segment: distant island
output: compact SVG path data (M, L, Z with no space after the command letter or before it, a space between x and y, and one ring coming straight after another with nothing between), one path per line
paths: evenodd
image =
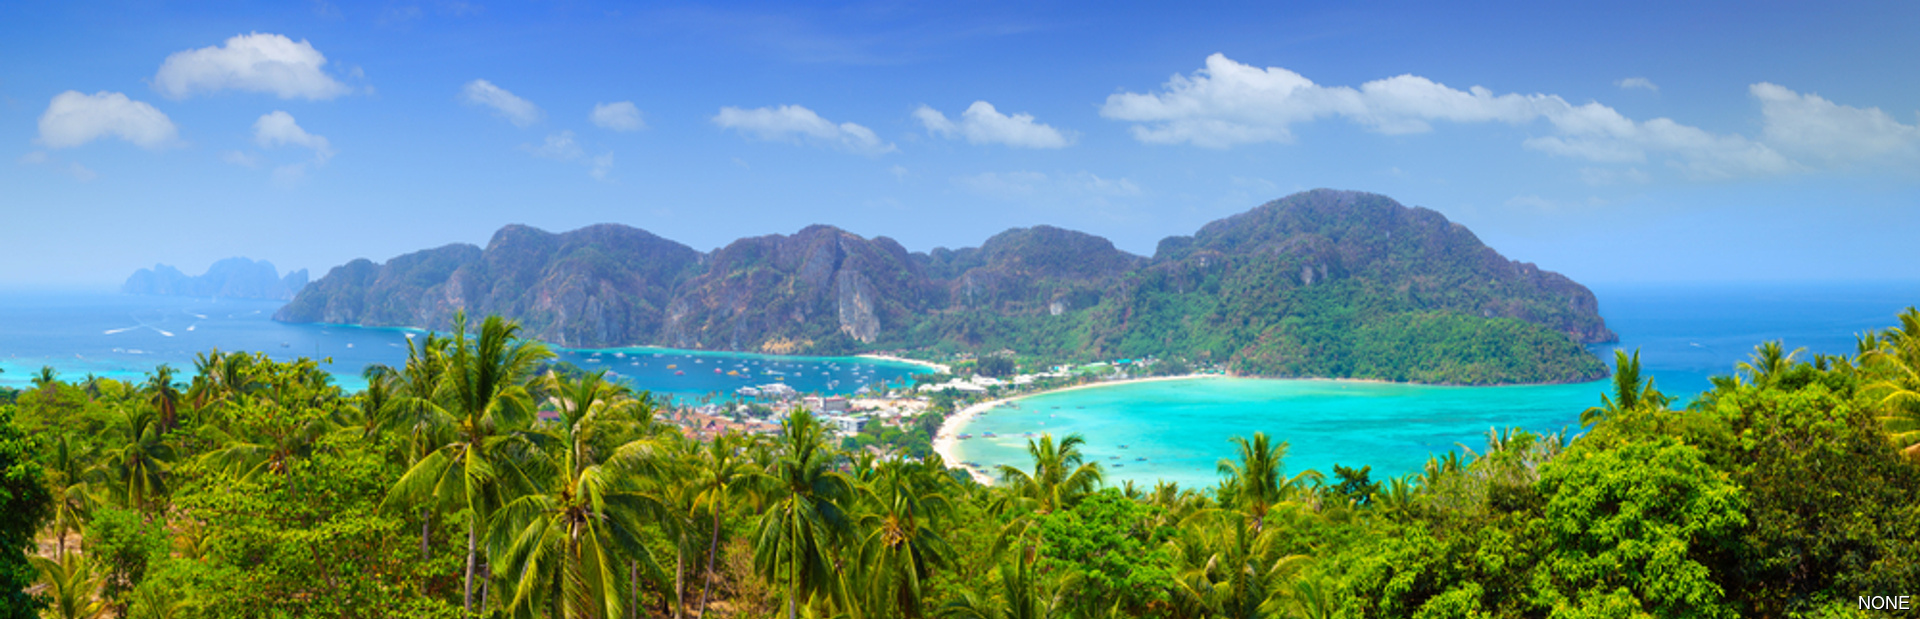
M158 295L279 300L290 300L308 283L309 275L305 269L296 270L282 277L271 263L265 260L255 261L240 256L215 262L202 276L188 276L170 265L158 264L153 269L141 269L132 274L121 286L122 293Z
M1383 195L1322 189L1295 194L1160 242L1152 258L1128 254L1099 236L1046 226L1012 229L987 239L980 247L910 252L888 237L865 238L830 226L814 225L795 234L743 238L708 254L626 225L603 224L557 234L515 224L498 231L485 249L459 243L403 255L379 265L363 258L338 267L301 290L274 318L284 321L446 329L457 311L508 316L525 324L529 335L570 347L649 345L696 349L827 355L896 350L988 353L1005 350L1058 359L1153 357L1219 364L1241 375L1285 377L1340 377L1440 384L1548 383L1593 380L1608 372L1584 345L1618 340L1599 315L1593 293L1565 276L1502 257L1464 227L1429 209L1404 206Z

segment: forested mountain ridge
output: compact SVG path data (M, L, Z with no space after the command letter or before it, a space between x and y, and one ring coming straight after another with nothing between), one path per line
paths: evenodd
M455 244L398 257L381 266L357 259L313 283L275 316L282 321L446 328L455 310L515 317L535 337L574 347L645 345L782 353L842 354L861 350L919 348L953 351L1012 350L1064 359L1153 356L1212 360L1249 375L1349 377L1439 383L1481 384L1586 380L1605 375L1605 369L1582 345L1612 340L1590 291L1562 275L1505 258L1438 213L1367 193L1315 189L1206 225L1194 235L1165 238L1152 258L1125 253L1098 236L1047 226L1007 230L975 248L912 253L887 236L869 239L831 226L811 226L795 234L745 238L706 254L637 229L609 223L557 235L518 225L501 229L485 249Z

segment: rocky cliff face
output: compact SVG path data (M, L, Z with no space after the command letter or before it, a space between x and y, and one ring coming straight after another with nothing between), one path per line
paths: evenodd
M511 316L521 320L529 335L568 346L607 346L642 342L659 332L673 287L699 263L698 251L626 226L600 225L556 235L524 226L510 226L498 232L485 250L460 243L397 257L380 266L363 259L338 267L308 287L275 315L276 320L445 329L457 312Z
M201 276L188 276L171 266L160 264L151 269L140 269L130 276L121 288L123 293L207 297L289 300L308 283L308 273L304 269L293 271L282 277L270 262L250 260L246 258L229 258L215 263Z
M977 247L912 254L888 237L865 238L831 226L811 226L794 234L743 238L706 255L638 229L608 224L557 234L517 225L500 230L485 248L454 245L397 257L382 265L357 259L309 285L275 317L279 320L445 328L455 311L513 317L533 336L569 346L651 345L780 353L843 353L872 348L947 346L1020 350L1067 356L1186 356L1226 360L1253 373L1373 376L1398 374L1362 363L1347 370L1302 363L1323 355L1360 355L1386 336L1403 338L1402 352L1430 345L1441 356L1461 338L1502 337L1526 349L1506 355L1585 356L1578 344L1612 340L1590 291L1566 277L1502 257L1463 227L1426 208L1410 208L1375 194L1321 190L1297 194L1206 225L1193 235L1165 238L1153 258L1127 254L1098 236L1046 226L1007 230ZM1542 374L1540 380L1569 380L1594 375L1596 364ZM1462 376L1501 376L1505 371L1482 359Z

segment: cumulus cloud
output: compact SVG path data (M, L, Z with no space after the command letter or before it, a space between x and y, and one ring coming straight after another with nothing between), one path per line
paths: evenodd
M1769 144L1797 156L1835 164L1878 159L1893 155L1913 156L1920 148L1920 126L1901 123L1879 108L1862 108L1840 105L1813 94L1801 94L1781 86L1763 82L1750 86L1750 94L1760 101L1763 118L1763 137Z
M274 111L259 118L254 125L254 138L256 143L263 148L271 148L286 145L305 147L313 151L315 164L325 164L334 154L329 141L325 137L309 133L299 126L292 115L283 111Z
M1187 143L1215 149L1256 142L1292 142L1292 125L1337 117L1386 135L1430 132L1433 122L1527 124L1544 120L1554 133L1525 140L1525 147L1550 154L1604 163L1640 163L1659 156L1670 166L1698 179L1780 173L1805 169L1764 143L1736 135L1719 135L1663 118L1637 122L1600 103L1573 104L1558 96L1543 94L1497 94L1478 85L1462 91L1413 74L1366 82L1359 87L1323 86L1282 67L1256 68L1214 53L1193 76L1175 75L1156 93L1122 93L1111 95L1100 110L1103 117L1132 122L1135 139L1150 143Z
M327 59L306 40L296 42L283 35L256 33L231 37L222 45L176 52L166 59L153 79L153 86L164 96L180 100L194 94L233 90L270 93L284 99L303 98L311 100L331 99L348 93L351 89L323 71Z
M526 127L538 122L545 115L536 105L483 79L476 79L466 84L462 89L461 100L469 104L490 108L499 116L520 127Z
M1074 137L1051 126L1035 122L1031 114L1017 113L1010 116L998 112L994 106L985 101L976 101L962 113L960 122L956 123L950 120L942 113L928 106L920 106L913 114L931 134L949 138L962 137L972 144L997 143L1020 148L1062 148L1071 144Z
M614 131L634 131L647 128L639 110L630 100L621 102L596 104L589 115L590 121L597 126Z
M522 149L537 157L565 161L574 161L584 156L584 151L576 142L574 133L569 130L547 135L543 144L539 146L530 145L523 145Z
M103 137L116 137L149 149L159 149L174 144L178 131L168 116L146 103L132 100L122 93L104 91L89 95L73 91L67 91L55 96L39 120L39 142L50 148L65 148L76 147Z
M836 124L825 119L809 109L798 105L745 109L724 106L712 120L718 126L738 131L745 135L771 141L809 141L860 154L877 155L897 150L893 144L884 142L870 129L851 122Z
M1641 89L1658 92L1659 88L1655 83L1644 77L1628 77L1615 82L1615 85L1623 89Z

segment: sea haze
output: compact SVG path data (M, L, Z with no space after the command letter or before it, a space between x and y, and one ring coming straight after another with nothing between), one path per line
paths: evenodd
M88 374L138 382L160 364L169 364L185 375L193 372L195 355L217 348L223 351L259 351L283 361L304 357L331 361L322 365L347 390L363 389L362 369L374 362L397 367L405 363L408 337L421 337L425 331L351 326L279 323L269 318L282 302L98 293L8 292L0 310L0 386L24 387L41 366L53 366L64 380L78 381ZM803 392L850 394L869 384L901 381L925 368L899 363L853 358L788 357L643 348L576 350L555 348L558 358L590 370L607 369L637 388L690 399L714 392L730 393L742 386L784 382Z

